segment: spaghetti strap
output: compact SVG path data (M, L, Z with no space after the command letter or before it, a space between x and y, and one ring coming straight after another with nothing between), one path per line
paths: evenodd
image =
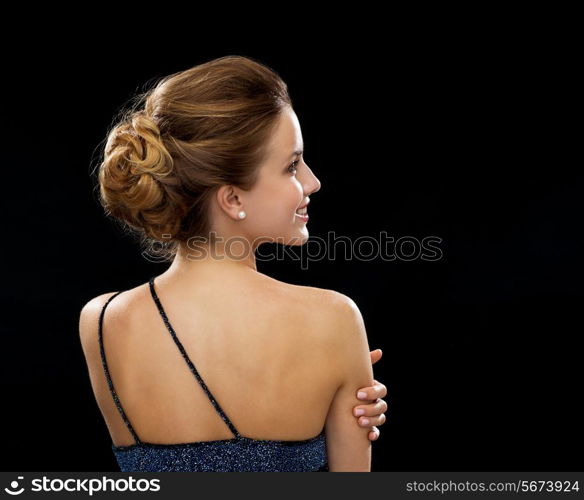
M135 441L135 444L141 444L141 441L132 426L123 409L113 385L107 364L105 354L103 343L103 321L106 308L111 300L122 292L123 290L117 292L107 300L102 309L99 319L99 340L102 362L109 388L115 403L127 427L131 433Z
M201 377L199 373L190 359L169 321L155 290L154 283L154 276L149 281L150 290L159 312L168 330L182 355L199 384L203 389L218 413L237 439L242 437L213 396Z

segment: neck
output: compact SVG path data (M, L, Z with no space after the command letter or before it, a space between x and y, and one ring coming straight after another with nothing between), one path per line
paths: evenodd
M232 244L226 246L222 243L199 243L186 245L181 244L169 270L172 273L177 272L181 274L197 273L207 269L217 271L224 269L232 271L238 269L257 272L256 260L254 251L248 243L242 239Z

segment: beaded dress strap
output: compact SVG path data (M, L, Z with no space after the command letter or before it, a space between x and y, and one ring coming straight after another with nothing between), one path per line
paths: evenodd
M176 333L171 325L159 299L156 293L154 285L154 276L149 281L151 293L160 314L168 330L182 355L199 384L203 389L218 413L237 439L242 437L220 406L204 382L196 368L186 352L182 344L177 337Z
M103 322L105 310L110 301L122 292L123 290L117 292L107 300L102 309L99 320L99 340L102 362L109 388L115 403L127 427L134 438L136 444L140 444L141 441L134 430L124 410L123 409L116 392L110 375L106 360L103 342Z

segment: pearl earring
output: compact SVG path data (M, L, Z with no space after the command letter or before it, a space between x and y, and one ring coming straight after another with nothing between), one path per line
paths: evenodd
M245 211L241 210L238 214L238 216L240 219L244 219L246 216L246 215Z

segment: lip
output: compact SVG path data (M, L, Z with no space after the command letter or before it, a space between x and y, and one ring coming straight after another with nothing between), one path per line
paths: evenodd
M308 214L302 215L301 215L297 213L294 214L304 222L306 222L310 219L309 218ZM306 203L298 207L297 210L299 210L308 206L310 202L310 199L308 199Z

